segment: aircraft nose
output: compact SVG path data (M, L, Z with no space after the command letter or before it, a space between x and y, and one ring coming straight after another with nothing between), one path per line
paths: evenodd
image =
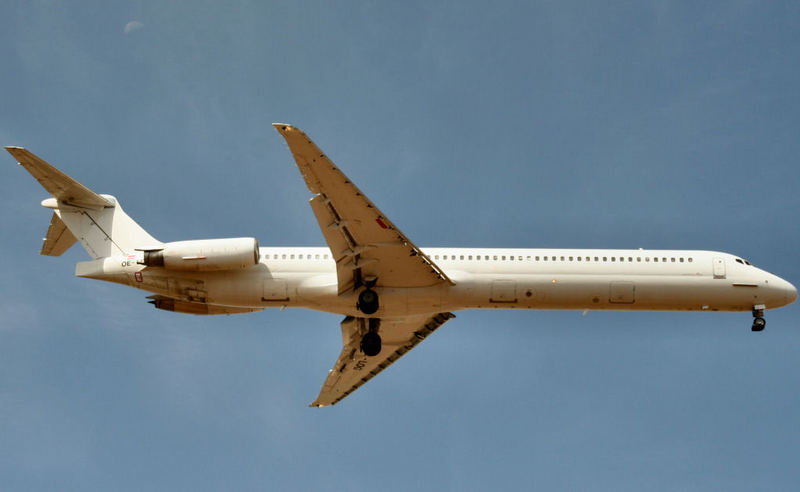
M785 288L786 294L786 300L787 304L791 304L798 298L798 294L796 289L791 283L787 282Z

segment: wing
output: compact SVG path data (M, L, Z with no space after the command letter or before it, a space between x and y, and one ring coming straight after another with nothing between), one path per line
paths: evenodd
M4 147L53 197L60 201L73 206L96 210L115 206L112 202L95 193L26 149L18 147Z
M309 201L337 265L338 289L339 294L353 290L368 282L385 287L424 287L443 282L453 284L443 271L402 233L323 153L301 130L289 125L277 124L273 125L286 140L309 190L316 195Z
M412 349L434 331L450 319L456 317L453 313L446 312L430 316L421 316L398 319L380 319L380 329L382 344L380 353L372 357L366 356L359 347L361 337L369 328L369 323L377 321L373 319L347 317L341 324L343 341L343 349L333 368L329 372L318 397L310 406L319 407L336 404L386 368Z

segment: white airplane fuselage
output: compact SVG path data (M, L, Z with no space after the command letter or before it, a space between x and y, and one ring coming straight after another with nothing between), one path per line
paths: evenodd
M445 271L454 284L407 288L376 287L380 297L380 308L373 316L384 318L470 309L664 310L688 311L750 311L756 306L771 309L786 305L796 300L797 292L790 283L731 254L711 251L653 250L503 249L452 248L425 248L424 253ZM234 271L203 272L177 271L139 265L135 257L114 257L79 263L75 275L120 283L189 302L201 302L234 308L299 307L359 317L355 293L337 294L336 266L327 248L286 247L282 248L260 248L259 262L254 266Z

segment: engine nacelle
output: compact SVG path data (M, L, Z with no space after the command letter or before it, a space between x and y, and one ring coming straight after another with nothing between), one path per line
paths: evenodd
M153 267L161 267L172 270L195 271L216 271L242 269L256 265L259 260L259 244L255 238L228 238L220 239L182 241L167 243L158 249L144 249L143 260L137 263Z

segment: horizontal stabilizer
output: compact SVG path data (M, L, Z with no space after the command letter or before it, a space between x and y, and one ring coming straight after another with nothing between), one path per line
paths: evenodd
M59 201L71 206L96 210L115 206L113 202L97 194L24 148L18 147L4 147L53 197Z
M51 220L40 254L51 256L60 256L74 244L77 240L56 213L53 213Z

